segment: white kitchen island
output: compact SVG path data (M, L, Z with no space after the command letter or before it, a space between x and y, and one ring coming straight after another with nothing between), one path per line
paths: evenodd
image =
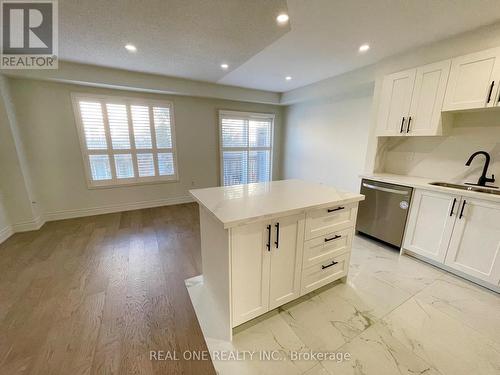
M199 204L203 277L187 281L188 286L198 282L197 298L193 303L205 335L231 341L233 328L333 281L347 277L352 239L354 233L358 202L365 198L359 194L340 191L332 187L295 180L286 180L273 182L190 190L191 194Z

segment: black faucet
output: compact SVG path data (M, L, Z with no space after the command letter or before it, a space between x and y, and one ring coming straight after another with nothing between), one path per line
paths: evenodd
M491 178L486 177L490 161L490 154L485 151L478 151L474 153L473 153L468 160L465 165L469 167L472 161L476 156L481 154L485 156L486 159L485 162L482 174L479 179L477 183L478 184L474 184L468 183L470 185L486 186L486 183L491 182L493 183L495 180L495 178L493 174Z

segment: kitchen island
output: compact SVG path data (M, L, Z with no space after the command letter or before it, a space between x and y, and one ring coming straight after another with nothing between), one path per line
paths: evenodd
M354 234L358 203L365 198L361 194L344 192L328 186L296 180L270 182L191 190L190 193L199 204L202 260L202 278L197 280L202 286L201 298L204 302L194 302L201 325L207 335L231 341L233 328L329 283L347 277L352 239ZM200 317L200 310L206 311L206 317Z

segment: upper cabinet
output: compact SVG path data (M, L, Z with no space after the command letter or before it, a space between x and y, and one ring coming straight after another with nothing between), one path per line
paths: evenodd
M497 48L458 57L452 60L450 77L443 106L443 111L475 109L498 106L499 104L500 68L500 48Z
M451 60L444 61L423 66L416 69L416 75L414 88L406 130L406 135L422 136L441 135L442 133L441 112L450 70Z
M392 74L385 77L382 86L377 124L377 135L382 136L429 136L442 134L441 111L450 69L451 61L447 60Z
M380 99L380 103L378 115L378 131L379 135L385 135L389 136L403 133L405 122L408 116L415 80L416 70L412 69L392 74L384 77Z

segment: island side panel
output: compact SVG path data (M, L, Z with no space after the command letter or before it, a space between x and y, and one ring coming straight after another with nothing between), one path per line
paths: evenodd
M202 269L204 285L208 293L210 293L216 309L218 313L217 317L220 322L221 332L217 332L217 339L232 340L231 313L231 280L230 267L231 261L230 257L229 230L223 228L223 224L214 217L207 209L200 205L200 226L202 261Z

